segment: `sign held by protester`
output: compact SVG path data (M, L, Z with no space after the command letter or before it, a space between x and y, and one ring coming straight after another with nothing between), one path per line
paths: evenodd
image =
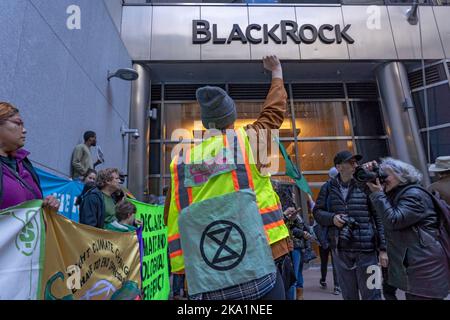
M142 284L144 300L167 300L169 296L170 287L168 265L168 257L167 253L168 247L168 233L167 228L164 223L164 207L147 204L133 200L128 200L136 206L137 210L136 219L142 220L143 224L140 236L142 264Z
M0 211L0 300L36 300L39 294L40 277L43 269L43 260L45 232L42 217L41 200L35 200Z
M131 300L140 299L141 293L140 265L138 237L136 233L120 233L103 230L75 223L58 214L50 213L45 215L45 219L47 227L44 270L42 279L41 298L47 300Z

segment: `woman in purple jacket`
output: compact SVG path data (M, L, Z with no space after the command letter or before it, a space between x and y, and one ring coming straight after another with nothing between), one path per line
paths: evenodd
M25 142L26 130L17 108L10 104L5 102L0 102L0 210L14 206L29 200L42 199L43 196L38 177L31 163L27 157L30 153L23 149ZM47 196L43 202L43 208L57 212L59 205L59 201L52 196Z

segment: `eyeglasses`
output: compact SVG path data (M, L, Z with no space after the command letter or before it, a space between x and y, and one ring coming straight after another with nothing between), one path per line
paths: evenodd
M10 120L5 120L8 122L15 124L16 126L21 127L23 128L24 126L24 122L20 120L16 121Z

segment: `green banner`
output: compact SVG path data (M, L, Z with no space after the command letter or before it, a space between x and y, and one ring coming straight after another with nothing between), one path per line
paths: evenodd
M142 244L141 256L142 262L142 287L144 300L168 300L170 291L170 286L168 266L168 234L167 227L164 223L164 206L151 205L133 200L129 199L129 201L136 205L137 211L136 218L143 222L141 245Z

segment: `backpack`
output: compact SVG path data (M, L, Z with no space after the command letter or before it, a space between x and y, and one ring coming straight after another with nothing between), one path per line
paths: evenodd
M398 199L403 193L412 188L417 188L421 190L430 196L432 200L433 204L438 216L438 240L443 248L447 257L448 264L450 268L450 206L441 198L437 192L433 193L418 185L411 185L413 186L406 187L401 193L397 195Z

